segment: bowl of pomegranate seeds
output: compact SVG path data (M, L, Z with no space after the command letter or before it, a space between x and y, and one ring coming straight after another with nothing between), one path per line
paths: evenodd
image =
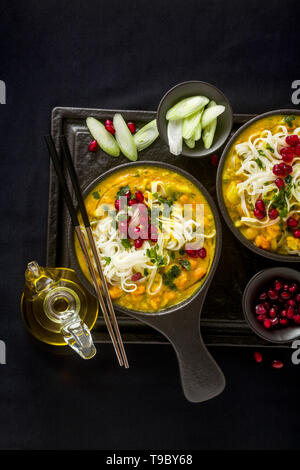
M284 267L268 268L254 275L246 287L243 296L243 309L245 318L254 332L264 339L277 343L283 343L291 341L300 336L300 272L293 269Z

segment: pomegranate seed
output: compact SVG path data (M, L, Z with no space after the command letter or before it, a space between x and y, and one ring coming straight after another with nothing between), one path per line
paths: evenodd
M266 317L266 315L259 315L256 317L258 321L262 322Z
M256 208L254 210L254 216L258 219L260 220L264 218L265 217L265 213Z
M129 190L125 192L125 196L127 199L128 201L131 197L131 191Z
M266 329L270 329L272 325L271 320L267 318L263 321L263 324Z
M293 149L292 149L288 147L285 147L280 150L281 157L282 155L282 159L285 163L289 163L293 161L294 155Z
M282 299L286 300L290 299L291 295L289 292L285 291L283 291L280 295Z
M284 284L283 286L283 290L286 291L290 290L289 289L289 285L288 284Z
M106 119L105 122L105 126L108 125L113 125L113 121L109 119Z
M300 154L300 145L298 145L293 148L294 152L294 155L299 156Z
M136 131L136 126L134 122L128 122L127 125L131 133L134 134Z
M289 306L287 310L287 318L289 319L293 318L293 317L295 313L294 308L290 306Z
M259 298L260 300L264 300L267 299L267 294L268 293L264 292L260 294Z
M257 351L255 351L253 355L255 360L257 363L261 363L263 358L261 353Z
M289 288L289 292L294 293L296 293L298 290L298 284L294 283L292 283ZM289 302L291 302L290 300Z
M280 189L280 188L285 187L285 183L283 179L281 178L276 178L275 181L276 186Z
M264 212L265 212L265 204L263 200L262 199L258 199L255 204L255 206L259 211Z
M274 306L272 307L271 307L269 311L269 315L271 318L275 318L277 313L277 308L278 307Z
M268 214L270 219L274 220L275 219L278 217L278 213L277 209L273 208L269 210Z
M284 365L282 361L277 360L273 360L271 366L272 364L272 368L277 369L281 369Z
M290 135L286 137L286 140L285 138L287 144L293 147L297 145L298 143L299 145L299 137L296 135Z
M277 316L273 318L269 321L271 321L271 325L273 326L277 326L275 325L279 324L279 319Z
M263 305L266 309L267 310L271 309L270 308L270 303L265 301L264 303L263 301Z
M140 227L136 226L134 229L135 234L136 233L139 233L140 231Z
M293 318L293 319L296 324L300 324L300 314L295 314Z
M89 144L88 148L89 152L93 152L94 153L96 152L98 148L98 144L96 140L94 140Z
M287 164L283 164L285 165L281 168L285 168L284 169L285 174L291 174L293 171L293 167Z
M111 134L114 135L115 133L115 129L113 125L105 125L106 130Z
M289 322L286 318L282 318L279 320L279 324L284 327L288 326Z
M136 197L137 202L142 203L144 200L144 196L142 192L141 191L137 191L135 194L135 199Z
M143 239L139 238L140 239L136 239L134 242L134 245L136 249L138 249L143 245L144 241Z
M296 307L296 303L295 300L291 299L290 298L287 302L287 305L292 307Z
M274 287L276 291L280 291L282 289L283 285L282 285L281 281L277 280L275 280L274 285Z
M279 164L275 164L272 169L274 175L279 176L285 176L285 172L283 170L280 166Z
M203 259L206 257L207 253L205 248L201 248L199 251L199 257Z
M115 200L115 204L114 204L117 211L121 210L120 209L120 201L121 200L117 199Z
M300 230L295 230L293 233L293 237L297 239L299 239L300 237Z
M256 304L255 311L257 315L264 315L268 312L267 311L266 307L262 304L258 304L257 306Z
M134 198L135 199L130 199L128 203L130 207L131 206L137 204L138 201Z
M278 295L276 291L272 289L269 289L268 293L268 297L272 300L276 300L278 297Z
M133 274L131 278L132 281L136 281L142 278L142 274L140 272L136 272L138 273Z
M297 294L296 298L296 302L299 303L300 303L300 293L298 294Z
M280 317L286 318L287 314L287 311L284 309L283 309L280 314L282 316Z
M289 217L287 220L287 226L293 228L297 227L298 223L298 221L293 217Z
M211 157L211 162L214 167L217 167L219 162L219 156L216 154L212 154Z

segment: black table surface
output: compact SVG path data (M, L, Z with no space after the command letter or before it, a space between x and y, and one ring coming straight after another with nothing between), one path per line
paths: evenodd
M197 79L213 83L226 93L236 113L258 113L273 109L297 107L291 102L292 82L299 78L299 4L298 0L274 1L132 0L78 0L66 1L2 0L0 4L1 23L0 30L1 60L0 77L6 84L6 104L0 107L1 199L1 302L0 339L6 342L8 364L0 366L0 449L291 449L299 447L299 412L297 408L300 384L299 371L291 362L291 350L267 351L261 365L254 363L252 349L210 348L225 374L228 384L222 396L203 404L190 404L182 395L175 354L169 345L128 345L127 350L131 367L128 371L118 368L111 345L98 345L98 354L93 360L85 362L75 355L57 356L43 350L29 339L20 317L19 304L27 261L35 259L42 265L45 261L49 162L42 135L49 132L51 109L56 106L68 106L151 110L156 108L162 95L172 86L181 81ZM269 367L272 359L284 359L285 367L279 371Z

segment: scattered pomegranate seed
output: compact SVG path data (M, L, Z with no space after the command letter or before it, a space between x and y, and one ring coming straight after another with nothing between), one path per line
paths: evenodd
M109 119L106 119L105 122L105 126L113 125L113 121Z
M276 300L278 298L278 294L275 290L271 289L269 289L268 292L268 297L272 300Z
M261 353L257 351L255 351L253 355L255 360L257 363L261 363L263 359L263 357Z
M264 327L267 329L271 328L272 324L270 319L266 318L263 322Z
M255 310L257 315L263 315L267 313L267 310L263 304L258 304L257 306L256 304Z
M287 326L288 326L289 322L286 318L282 318L279 320L279 324L284 327Z
M260 211L258 208L255 208L254 211L254 216L258 219L260 220L264 218L265 216L265 212Z
M299 239L300 237L300 230L295 230L293 233L293 237L297 239Z
M300 314L298 313L299 314L295 314L293 318L293 319L295 323L296 324L300 324Z
M129 190L125 192L125 196L127 199L128 201L131 197L131 191Z
M290 299L291 295L289 292L285 291L282 291L280 295L282 299L286 300Z
M219 156L216 154L212 154L211 157L211 162L214 167L217 167L219 163Z
M143 245L144 241L143 239L139 238L140 239L136 239L134 242L134 245L136 249L138 249Z
M289 288L289 292L294 293L296 293L297 292L299 287L297 283L292 283L290 287ZM290 300L289 302L291 302Z
M271 368L277 369L281 369L284 365L282 361L277 360L273 360L271 366L273 367Z
M280 164L275 164L272 169L274 175L279 176L285 176L285 174L283 170L279 165Z
M109 126L105 126L106 130L113 135L115 134L115 129L113 125Z
M267 299L267 294L268 293L264 292L260 294L259 298L260 300L264 300Z
M144 201L144 196L142 192L141 191L138 191L135 193L135 197L138 202L141 203Z
M298 136L294 134L295 135L290 135L286 137L286 140L285 138L287 144L293 147L299 144L299 138Z
M281 157L282 155L282 160L286 163L291 163L293 160L294 156L294 152L292 148L288 147L285 147L280 150Z
M297 303L300 303L300 292L298 295L297 293L296 299L295 299Z
M263 200L262 199L258 199L255 204L255 206L259 211L264 212L265 212L265 204Z
M270 320L271 322L272 327L277 325L279 323L279 319L277 316L275 317Z
M131 133L134 134L136 131L136 126L134 122L128 122L127 125Z
M98 144L96 140L94 140L89 144L88 148L89 152L91 152L95 153L98 149Z
M275 183L276 185L279 189L285 187L285 183L283 179L281 178L276 178Z
M270 219L274 220L275 219L278 217L278 213L277 209L273 208L271 208L268 213Z
M142 274L140 272L136 272L138 273L133 274L131 278L132 281L137 281L142 278Z
M199 251L199 257L203 259L206 257L207 253L205 248L201 248Z
M287 220L287 226L293 228L294 228L298 226L298 222L295 218L291 217L290 216Z
M120 201L121 200L117 199L115 201L115 207L118 212L120 209Z
M294 316L295 312L293 307L289 306L287 310L287 311L286 315L288 319L292 319Z
M266 317L266 315L259 315L256 317L258 321L262 322Z
M283 164L285 165L281 168L284 168L285 174L291 174L293 171L293 167L287 164Z

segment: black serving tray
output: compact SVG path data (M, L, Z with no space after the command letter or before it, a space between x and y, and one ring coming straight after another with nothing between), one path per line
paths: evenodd
M265 268L281 264L255 254L242 245L231 233L221 216L223 231L223 246L220 261L203 306L201 321L201 330L206 345L223 346L274 346L255 335L247 325L243 317L241 301L243 292L250 278L257 272ZM151 111L100 110L96 109L55 107L52 112L51 133L59 150L59 136L64 134L67 138L82 189L83 189L100 174L112 168L128 161L125 157L110 157L100 150L95 154L87 152L91 137L85 123L86 117L93 116L101 120L112 118L115 112L120 112L127 121L135 121L138 127L155 118L156 113ZM62 197L52 163L50 169L47 245L47 266L72 267L69 257L67 239L67 228L69 221L69 216ZM152 146L139 153L139 160L166 162L184 169L200 180L210 193L217 204L216 193L216 169L211 163L210 156L197 159L181 156L176 157L170 154L167 147L159 137ZM121 313L116 310L119 324L124 342L154 344L167 342L166 338L155 330L133 318ZM106 342L110 341L103 319L100 315L93 330L94 342ZM255 115L235 114L232 132L236 130Z

